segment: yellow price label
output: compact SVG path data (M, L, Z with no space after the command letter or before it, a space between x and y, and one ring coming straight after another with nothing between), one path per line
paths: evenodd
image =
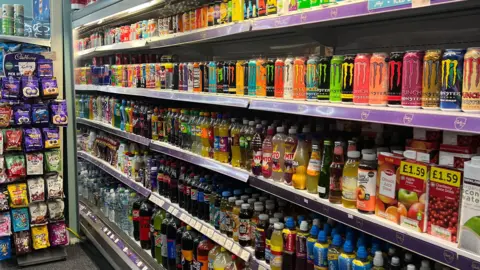
M460 187L462 175L461 172L444 168L436 167L432 167L430 173L430 180L436 182L456 187Z
M405 161L402 161L400 165L400 174L403 175L423 180L427 180L427 176L428 170L427 166L409 162Z

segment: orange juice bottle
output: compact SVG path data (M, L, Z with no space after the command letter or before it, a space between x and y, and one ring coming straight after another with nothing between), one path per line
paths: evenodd
M306 98L306 92L305 75L306 71L305 60L303 57L296 57L294 61L293 86L293 99L305 100Z
M261 58L258 58L256 62L256 96L265 97L266 95L266 63L265 59Z

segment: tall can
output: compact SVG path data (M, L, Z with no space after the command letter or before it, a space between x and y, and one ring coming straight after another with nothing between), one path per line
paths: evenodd
M202 7L197 7L199 8L195 9L195 21L196 19L195 26L196 24L195 29L200 29L204 26L203 25Z
M243 83L244 89L243 87L244 94L242 95L247 96L249 95L249 70L250 62L249 60L245 60L243 64L243 70L244 74L243 79Z
M329 102L330 90L330 81L331 67L331 63L332 57L330 56L321 56L319 59L318 66L317 71L318 69L318 93L317 98L319 102Z
M217 91L217 66L215 61L210 61L208 65L208 76L209 92L212 93L216 93Z
M267 0L267 15L272 15L277 13L277 6L278 8L277 0Z
M182 91L187 89L184 89L184 71L184 63L179 63L178 67L179 69L178 76L179 74L178 85L178 90Z
M462 97L462 110L466 112L479 113L480 111L480 48L476 47L471 47L473 48L468 48L466 55L465 53L464 68L463 90Z
M284 99L293 99L293 91L294 71L294 61L293 57L289 56L285 59L284 68Z
M223 1L219 0L215 0L214 3L214 25L217 25L221 23L220 18L221 2Z
M194 64L193 62L193 91L196 92L202 92L203 88L203 75L200 68L200 64L199 62L195 62Z
M236 71L235 69L236 75L236 95L240 95L240 96L244 95L244 72L245 74L244 65L245 61L243 60L240 60L236 61Z
M369 97L369 80L370 62L371 54L365 53L360 53L355 57L354 64L354 74L353 97L353 103L357 105L368 105Z
M311 55L307 61L306 78L306 99L308 100L315 101L317 100L318 90L318 71L317 73L318 57L315 55Z
M229 62L227 61L225 61L223 67L223 86L222 91L224 94L228 94L229 92Z
M387 53L381 52L373 53L370 62L370 76L369 99L369 105L374 106L387 106L388 82L388 65L386 61L388 56Z
M248 95L251 96L255 96L256 94L256 88L257 74L256 76L257 66L256 59L252 59L249 61L248 68Z
M294 61L294 71L293 92L293 99L300 100L305 100L306 98L306 84L305 80L306 70L305 59L302 57L296 57Z
M266 96L269 97L274 97L275 91L274 92L275 82L275 59L273 58L268 58L266 62Z
M229 94L236 94L237 92L237 82L236 75L237 77L236 66L236 62L237 61L233 60L229 62L228 71L228 89Z
M200 66L201 72L202 70L203 82L203 88L202 92L209 92L209 63L207 62L201 62Z
M244 19L244 5L242 0L232 0L232 21L235 22L243 21Z
M193 70L194 66L192 62L189 62L187 65L187 89L189 92L193 92L194 90L194 85Z
M341 95L343 87L343 69L344 55L334 55L332 58L331 62L330 83L330 90L329 101L332 102L341 102Z
M422 51L416 50L412 50L406 52L404 56L403 63L402 95L401 101L402 107L407 108L420 108L422 103L422 93L423 71L423 60L425 53Z
M164 65L160 63L156 63L155 66L155 88L160 89L161 89L161 79L160 81L162 70L162 65ZM132 65L128 65L127 71L128 69L128 75L127 82L129 82L130 78L130 66ZM130 87L128 84L127 87Z
M214 2L210 2L208 5L207 18L207 26L212 26L214 25L215 17L215 4Z
M460 111L461 107L463 82L463 73L465 49L446 49L443 54L442 59L442 77L440 99L440 106L441 110L448 111Z
M14 5L8 4L3 4L2 7L2 34L5 35L14 35Z
M173 67L172 84L172 90L179 90L179 83L180 77L179 70L179 64L177 63L173 63Z
M218 61L217 64L216 74L217 76L216 80L217 84L217 88L216 92L219 93L223 93L224 81L225 77L224 70L224 64L222 61Z
M265 16L267 15L267 7L266 0L257 0L256 3L258 4L256 4L258 12L258 17Z
M352 103L353 101L353 94L354 76L355 74L354 69L354 65L356 54L348 54L346 55L345 56L344 61L342 65L342 73L343 77L342 82L343 83L342 88L341 97L342 103Z
M387 100L388 106L393 107L401 107L402 90L403 72L403 59L406 52L391 52L389 58L388 64L389 68L389 84Z
M14 35L17 36L24 36L24 5L18 4L14 4Z
M256 96L263 97L267 96L266 95L266 63L265 59L261 57L257 59L256 64L257 68L256 73Z
M435 109L435 110L440 108L441 74L441 50L427 50L424 57L423 66L423 76L422 99L422 108L425 109Z
M283 59L281 58L277 58L275 62L275 72L274 93L274 97L277 98L283 98L284 96L284 75L285 63Z
M189 65L188 63L184 63L183 66L183 90L191 92L193 92L193 79L192 77L191 83L192 81L191 88L189 87L190 79Z
M164 89L173 89L174 85L174 67L173 63L169 62L165 63L164 64L165 73L164 71L165 82Z
M202 21L201 28L204 28L208 26L208 14L209 6L208 4L204 4L202 8L201 7L201 11Z

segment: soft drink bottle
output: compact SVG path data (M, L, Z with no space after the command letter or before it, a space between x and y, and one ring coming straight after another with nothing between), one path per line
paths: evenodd
M272 165L273 143L273 135L274 131L272 126L269 126L267 130L267 135L264 140L262 146L262 173L263 177L269 179L272 175Z
M214 152L213 156L215 160L219 160L220 144L220 133L219 128L221 124L222 118L222 114L218 113L214 124L213 125L214 137L213 150Z
M192 229L189 225L188 227L187 225L186 230L183 234L181 241L182 243L182 249L181 249L183 261L182 259L182 269L185 270L190 270L193 262L193 250L194 246L193 241Z
M284 143L285 147L284 158L284 168L283 181L288 185L292 185L292 177L294 173L293 163L294 161L294 156L297 145L297 131L294 127L289 129L289 134L286 138Z
M141 206L143 202L143 198L140 198L133 203L132 210L133 230L133 236L136 241L139 241L140 239L140 229L139 224L140 210L140 206Z
M172 218L170 213L166 213L166 217L163 220L161 224L161 229L160 234L162 246L161 247L161 260L162 266L166 269L168 269L168 251L167 242L168 244L167 236L167 232L168 224L171 218Z
M153 207L151 203L149 201L145 200L144 200L140 207L139 220L139 224L140 230L139 235L141 247L144 249L151 249L150 228Z
M228 119L226 115L224 115L222 120L218 128L219 132L219 151L217 155L219 161L223 163L228 163L229 159L230 152L229 141L229 126Z
M242 125L240 124L235 124L231 129L230 135L231 139L231 165L234 167L240 167L241 165L241 152L240 145L241 131Z
M245 131L244 153L245 155L245 168L248 172L252 169L253 159L253 152L251 146L253 137L255 133L255 122L250 120L248 128Z
M287 136L284 133L284 126L280 126L276 128L277 134L274 135L272 139L273 148L272 157L272 178L276 181L281 181L283 176L284 162L284 157L285 145L284 147L285 140Z
M208 112L204 112L204 118L200 125L201 127L201 145L202 145L201 150L201 154L204 158L209 156L210 149L209 151L210 146L209 142L209 138L208 134L210 126L209 127L210 119L210 113Z
M166 212L161 209L160 208L154 216L153 215L154 236L155 256L157 263L161 264L162 262L162 258L161 251L163 243L161 237L161 230L163 219L165 219L165 213Z
M203 239L199 244L197 248L197 260L199 264L200 268L199 270L207 270L209 269L208 264L208 257L210 250L212 250L215 246L215 245L207 236L203 236Z
M252 136L251 149L253 157L252 164L252 173L257 176L261 174L262 170L262 126L261 124L257 124L256 129L256 131L253 137Z
M309 150L308 143L306 140L306 133L303 133L298 136L298 144L295 153L293 163L294 173L292 177L292 181L294 188L299 189L306 189L307 168L309 157Z
M177 225L174 218L171 218L168 223L167 226L167 245L168 269L172 269L172 270L176 269L176 257L177 259L176 252L176 239Z

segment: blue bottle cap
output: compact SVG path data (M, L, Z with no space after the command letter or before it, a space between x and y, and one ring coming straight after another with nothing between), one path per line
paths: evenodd
M201 179L200 177L200 183L205 183L206 181L206 179L202 177Z
M327 236L325 231L323 230L321 230L318 234L318 239L317 237L318 242L322 243L326 243L327 241Z
M315 237L317 236L319 231L318 232L318 227L315 225L314 224L311 228L310 233L311 236Z
M354 249L352 242L349 240L345 241L345 242L343 246L343 251L346 253L352 253Z
M231 196L231 192L227 191L223 191L222 193L222 197L230 197Z
M234 195L237 196L243 195L241 194L243 193L241 189L235 189L234 191Z
M366 259L368 257L368 253L365 247L365 245L364 247L363 245L359 247L357 251L357 257L360 259Z
M342 242L342 240L341 235L337 234L335 235L334 236L332 241L332 245L340 247L338 246L341 246ZM352 249L353 251L353 246Z
M286 222L286 224L285 224L288 229L294 229L295 227L295 222L293 218L294 217L287 217Z
M305 216L301 215L298 215L297 218L297 222L299 226L304 219L305 221Z
M376 251L380 251L379 247L379 243L374 242L373 244L372 242L371 251L372 256L374 256Z

